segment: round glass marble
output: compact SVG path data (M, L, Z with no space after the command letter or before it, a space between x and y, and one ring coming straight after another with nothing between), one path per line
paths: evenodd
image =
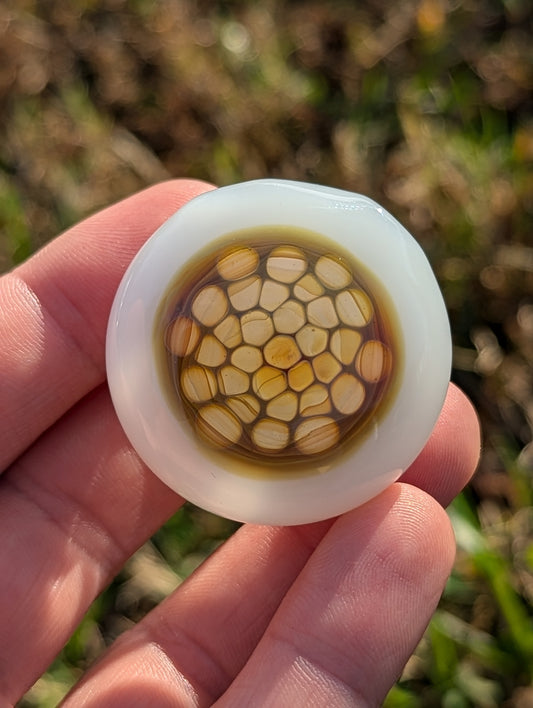
M449 380L451 349L446 310L431 268L417 243L394 218L369 198L334 189L287 181L260 180L215 190L196 198L171 217L142 248L125 275L110 313L107 344L108 381L117 413L133 446L156 475L191 502L228 518L256 523L299 524L335 516L369 500L398 478L422 449L440 412Z

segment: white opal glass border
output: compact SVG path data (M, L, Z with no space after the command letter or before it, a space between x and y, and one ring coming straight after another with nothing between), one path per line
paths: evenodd
M279 524L302 524L338 515L367 501L397 479L421 451L439 415L447 389L451 362L451 344L446 310L435 278L422 250L408 232L378 204L363 196L331 188L280 180L259 180L213 190L193 199L169 219L146 243L129 267L116 294L109 319L106 353L109 388L120 421L135 450L158 477L189 501L216 514L244 522ZM383 284L396 310L404 351L400 386L386 414L353 453L327 472L299 478L264 479L243 476L218 465L188 433L188 421L178 421L161 390L153 349L154 320L161 298L176 274L199 250L229 232L264 225L294 226L323 234L350 252Z

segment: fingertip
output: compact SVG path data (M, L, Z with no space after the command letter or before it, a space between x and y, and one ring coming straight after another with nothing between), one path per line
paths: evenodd
M373 500L341 517L336 523L346 524L356 528L355 536L359 542L365 537L367 545L378 541L381 549L377 555L395 568L397 576L405 579L412 574L412 581L415 586L420 584L419 574L437 576L437 585L449 574L455 558L455 537L450 520L445 510L435 498L420 488L400 481L392 485ZM381 539L375 533L378 528Z
M285 703L291 702L288 696L317 695L320 690L327 691L331 704L349 704L379 705L419 641L436 607L452 567L455 555L455 544L450 522L443 508L425 492L408 484L396 483L362 506L337 518L290 589L259 644L232 688L233 704L248 705L252 684L255 696L271 696L274 684L278 697L283 686ZM302 662L314 670L301 673Z
M474 473L479 462L481 446L481 432L478 416L470 400L456 385L450 384L441 414L426 445L420 454L401 479L428 492L444 506L448 505L468 482Z
M122 217L126 226L129 240L134 246L139 247L138 238L145 240L166 220L189 201L205 192L215 189L214 185L201 180L181 178L177 178L157 183L129 196L99 212L75 227L72 231L76 233L84 231L90 236L94 234L96 228L101 227L103 221L111 230L122 233L121 224Z
M193 198L207 191L210 191L217 188L213 184L203 180L186 178L173 178L150 186L138 193L133 198L145 195L162 199L165 203L170 199L177 209Z
M466 394L454 383L450 383L447 398L443 410L444 421L456 429L462 430L469 442L470 465L474 472L479 460L481 445L481 430L479 416L473 404Z
M431 495L419 488L401 482L397 485L400 489L399 497L394 509L394 513L403 518L403 528L413 533L417 552L416 562L414 565L441 576L441 578L446 578L451 570L455 559L455 536L450 519L442 505Z

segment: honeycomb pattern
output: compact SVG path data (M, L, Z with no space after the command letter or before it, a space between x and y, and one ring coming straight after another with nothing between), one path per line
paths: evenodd
M249 458L268 459L295 459L323 455L333 450L343 437L353 435L366 424L387 391L394 363L394 350L376 302L348 260L336 252L285 244L261 244L233 246L224 249L178 297L164 336L174 388L197 434L210 444Z

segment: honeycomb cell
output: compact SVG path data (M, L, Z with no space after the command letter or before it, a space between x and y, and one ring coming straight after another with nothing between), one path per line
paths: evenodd
M272 366L285 370L290 369L300 360L302 355L296 342L293 338L286 335L276 335L266 343L263 351L266 362Z
M362 336L360 332L356 330L344 328L340 328L331 334L330 343L330 349L332 353L340 362L346 366L352 363L361 344L362 340Z
M365 388L361 381L351 374L343 373L334 381L331 387L331 399L337 411L345 415L350 415L355 413L363 404L365 396Z
M318 327L324 327L330 329L338 325L339 321L332 299L326 295L310 302L307 306L307 314L309 323Z
M217 261L217 269L220 276L226 280L238 280L255 272L259 261L259 255L255 249L247 247L238 246L229 248L221 254Z
M205 402L214 399L218 391L217 383L215 376L211 370L207 368L193 365L188 367L182 371L180 379L181 389L187 400L194 404Z
M311 363L307 360L302 360L288 371L288 381L289 385L294 391L301 392L313 383L315 379L313 369Z
M214 334L223 345L229 349L231 349L242 343L242 333L239 318L233 314L227 317L214 328ZM191 347L189 353L194 350Z
M313 357L321 353L326 349L328 342L328 332L324 329L315 325L307 324L298 331L295 338L298 345L303 355L307 357Z
M372 383L376 383L387 375L390 364L390 351L386 345L381 341L369 340L363 344L357 356L356 365L357 370L362 378L366 381Z
M244 424L249 424L255 421L261 409L261 404L255 396L248 394L242 394L244 395L226 398L226 404Z
M259 302L260 307L269 312L272 312L278 309L290 296L290 291L287 285L268 279L264 281Z
M294 419L298 412L298 404L299 400L297 395L292 391L285 391L267 403L266 414L272 418L288 422Z
M220 392L225 396L234 396L248 391L250 384L250 380L248 374L234 366L225 366L218 370L218 374L217 379Z
M326 414L330 412L332 408L330 394L327 387L319 383L315 383L304 390L300 397L300 403L299 412L302 417L307 417Z
M332 353L326 351L312 359L312 366L317 379L323 383L328 384L342 371L342 366Z
M227 314L229 305L226 294L221 288L215 285L211 285L200 290L194 299L191 310L199 325L207 327L211 327L217 324Z
M340 319L343 323L352 327L362 327L369 323L373 314L372 304L369 298L362 290L352 289L348 290L344 290L336 295L335 300L336 310Z
M261 293L262 281L259 276L250 276L250 277L230 284L227 288L227 293L231 304L235 310L241 312L249 310L257 305Z
M306 303L319 297L324 294L324 288L313 274L307 272L294 286L294 296L303 302Z
M253 310L242 315L240 323L243 339L247 344L258 346L264 345L271 337L275 333L274 325L270 316L262 310Z
M201 335L201 328L192 318L181 316L176 318L168 329L167 342L167 346L172 354L178 357L182 357L190 355L195 349Z
M258 449L269 452L277 452L284 449L288 445L290 438L290 430L288 425L280 420L268 418L263 418L254 425L252 432L252 440Z
M197 420L197 424L199 432L210 441L216 444L224 447L235 443L240 439L242 432L242 425L236 416L224 406L217 404L209 404L199 409Z
M282 304L274 311L272 316L275 329L278 333L293 334L303 327L306 322L306 316L304 308L301 303L294 300L288 300Z
M339 290L348 286L352 280L352 274L347 264L343 262L342 258L333 254L322 255L317 261L315 268L315 273L324 286L333 290Z
M214 335L207 334L202 339L196 352L196 361L200 364L206 367L213 368L219 366L225 362L227 355L227 350Z
M282 245L273 249L268 256L266 264L266 271L271 278L282 283L292 283L298 279L305 271L307 267L307 259L304 252L301 249L291 245Z
M295 431L295 440L297 448L302 454L313 456L324 452L333 448L338 442L340 437L339 428L336 422L330 417L318 416L305 420L299 424Z
M254 392L259 398L265 401L269 401L284 391L287 387L287 382L285 373L276 367L268 366L263 366L254 374L252 383Z
M260 348L249 345L242 345L233 351L231 358L231 365L248 373L254 373L263 363L263 354Z

